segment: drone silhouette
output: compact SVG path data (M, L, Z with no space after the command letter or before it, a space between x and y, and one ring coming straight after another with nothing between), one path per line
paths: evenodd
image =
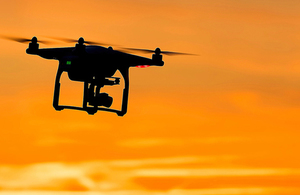
M85 111L89 114L95 114L98 110L103 111L114 112L119 116L125 115L127 111L129 88L129 67L163 66L164 62L161 54L172 55L191 55L191 54L167 51L161 51L159 47L154 50L131 48L124 48L121 50L114 50L110 45L109 47L99 46L105 44L96 42L86 41L81 37L77 40L60 38L55 38L67 42L77 42L75 47L47 48L39 49L39 43L51 43L48 41L40 41L35 37L30 39L2 36L3 38L23 43L29 43L29 47L25 50L27 54L36 55L46 59L54 59L59 61L55 82L53 102L53 107L58 111L65 109L71 109ZM84 83L83 96L83 103L82 107L65 105L59 105L60 85L60 79L63 72L67 72L70 80ZM113 98L106 93L99 92L101 88L105 86L112 86L120 84L120 78L113 76L118 69L124 79L124 86L121 110L111 109ZM124 52L123 50L140 51L146 53L153 53L152 59Z

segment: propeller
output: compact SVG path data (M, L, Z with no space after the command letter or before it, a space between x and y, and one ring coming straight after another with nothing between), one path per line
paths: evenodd
M49 41L39 40L35 37L34 37L31 39L19 37L9 36L4 35L0 35L1 38L4 39L14 41L21 43L27 43L31 42L40 43L47 44L51 44L54 42Z
M90 41L86 41L81 37L78 39L63 38L59 37L50 37L48 38L54 39L65 42L70 43L79 43L83 44L83 43L87 44L98 45L105 45L109 46L110 44L105 43L101 42Z
M137 51L145 53L154 53L158 55L160 54L171 55L195 55L197 54L184 53L180 52L166 51L161 51L160 48L156 48L155 50L144 49L134 48L121 48L127 50Z

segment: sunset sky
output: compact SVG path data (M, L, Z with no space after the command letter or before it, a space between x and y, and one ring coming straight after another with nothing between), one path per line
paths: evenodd
M0 35L6 35L55 41L54 45L40 44L40 48L55 47L71 47L75 45L54 40L49 37L63 37L75 39L83 36L86 40L110 43L114 48L129 47L152 49L159 47L163 50L198 54L193 56L163 56L165 65L161 67L131 68L128 111L124 118L108 112L99 112L91 116L85 112L70 110L56 111L52 106L54 83L58 62L26 54L27 45L0 38L0 116L0 194L17 195L64 195L68 194L89 195L229 195L300 195L300 20L300 1L296 0L87 0L53 0L49 1L35 0L0 0ZM83 84L70 81L67 76L63 74L61 100L65 104L81 104ZM113 107L120 108L122 86L106 88L115 98ZM138 54L147 57L152 54Z

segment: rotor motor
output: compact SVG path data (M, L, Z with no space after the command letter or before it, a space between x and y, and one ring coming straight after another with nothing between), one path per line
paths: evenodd
M162 61L162 57L160 48L156 48L154 51L154 54L152 56L152 60L155 61L159 62Z
M39 48L39 46L38 41L36 37L34 37L31 39L31 43L30 41L29 46L27 50L26 51L27 53L32 54L36 53L36 52Z

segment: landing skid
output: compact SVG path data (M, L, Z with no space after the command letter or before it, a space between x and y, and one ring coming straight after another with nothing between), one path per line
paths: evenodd
M98 85L94 83L90 82L84 82L83 101L83 107L64 105L59 105L60 83L60 79L62 74L64 70L63 69L59 67L57 73L55 83L54 95L53 100L53 106L55 110L60 111L64 109L70 109L82 111L86 111L88 114L93 115L99 111L115 112L118 116L122 116L126 114L127 110L128 99L129 83L129 70L128 68L120 70L125 82L125 86L123 90L123 95L122 106L121 110L112 109L108 108L100 107L97 105L89 106L87 105L89 104L91 105L91 96L95 97L94 96L94 86L98 86L96 88L96 94L100 92L100 88L104 86L105 85L114 85L108 82L108 84ZM116 79L114 83L119 84L119 78L111 77ZM92 93L89 88L89 84L91 89L92 87L93 89Z

